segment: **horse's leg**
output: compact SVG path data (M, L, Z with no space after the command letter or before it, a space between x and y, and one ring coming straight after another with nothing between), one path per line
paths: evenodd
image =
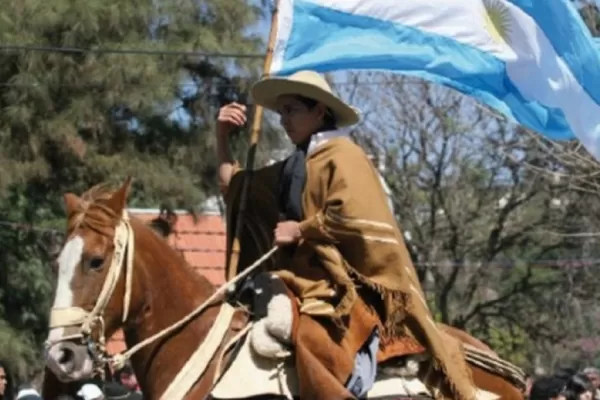
M509 382L501 377L490 373L469 363L472 373L473 381L476 387L483 390L494 393L500 396L501 400L522 400L525 398L523 393Z

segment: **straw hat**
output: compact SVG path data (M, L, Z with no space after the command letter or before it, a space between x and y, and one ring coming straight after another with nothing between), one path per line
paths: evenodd
M259 105L271 110L276 111L276 104L277 98L283 95L299 95L322 103L330 109L336 118L338 128L344 127L356 124L359 120L359 115L356 109L343 102L340 98L333 94L332 89L324 78L319 73L312 71L306 70L297 72L287 77L270 77L262 79L253 86L251 90L251 94L255 102Z

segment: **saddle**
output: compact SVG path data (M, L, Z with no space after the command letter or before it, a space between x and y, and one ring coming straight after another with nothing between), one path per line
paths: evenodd
M321 392L315 397L306 397L306 392L302 390L302 369L298 370L297 349L290 349L291 351L280 353L272 357L265 357L257 352L253 336L253 328L257 325L247 325L251 329L245 334L238 337L235 342L229 342L223 351L228 353L229 364L223 369L218 367L214 385L210 398L216 400L251 398L306 399L346 399L355 397L344 393L337 393L326 388L321 388ZM363 398L367 399L380 400L395 398L418 399L436 399L435 393L431 393L424 383L419 378L395 376L387 374L383 371L379 370L373 386ZM498 400L501 396L478 388L475 400ZM237 347L234 352L227 351L232 347Z
M281 279L269 273L265 272L255 276L243 284L235 296L235 304L244 303L251 311L254 325L249 334L249 341L253 349L261 356L274 359L293 353L298 380L299 391L301 398L321 399L352 398L344 384L354 371L356 355L372 334L375 329L383 329L376 313L361 299L357 300L348 318L343 322L343 327L328 318L319 318L317 310L319 306L316 302L311 304L311 315L303 313L296 298ZM385 374L413 379L417 376L420 361L427 356L424 348L410 335L380 344L377 354L377 366Z
M260 394L294 394L302 398L321 399L354 398L343 385L353 371L356 354L376 328L381 328L381 323L372 305L367 303L359 296L348 318L343 322L346 329L342 329L328 318L319 318L318 313L310 315L302 313L299 302L281 279L271 273L263 272L248 280L234 295L233 299L236 304L243 303L250 312L253 325L246 336L239 340L240 352L230 358L233 369L246 368L256 369L254 391ZM377 352L377 378L367 398L377 398L379 392L388 395L432 396L419 378L421 362L428 359L429 353L417 340L408 334L381 343ZM522 371L511 364L500 359L494 354L463 344L469 364L498 375L519 386L524 382ZM223 385L219 382L216 398L230 398L233 389L223 389ZM479 390L477 398L486 399L495 398L493 394ZM313 312L321 306L317 304L311 304ZM223 382L229 382L226 372ZM453 336L449 331L444 333Z

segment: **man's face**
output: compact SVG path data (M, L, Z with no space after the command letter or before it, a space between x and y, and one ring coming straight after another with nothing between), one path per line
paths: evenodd
M277 103L277 111L280 116L280 122L287 134L293 144L297 145L304 142L323 125L323 119L326 112L326 108L322 103L317 103L314 107L310 108L294 96L285 95L278 98Z
M594 387L594 388L598 389L600 386L600 375L599 375L595 373L591 373L586 375L591 382Z

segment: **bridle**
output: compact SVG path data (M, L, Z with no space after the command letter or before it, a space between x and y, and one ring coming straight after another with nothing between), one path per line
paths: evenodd
M62 328L76 328L77 332L73 334L64 336L54 341L45 343L46 349L61 342L80 340L86 347L95 365L95 370L103 375L105 368L111 361L106 351L106 336L104 318L104 312L113 294L124 268L125 268L125 294L124 292L122 323L126 322L130 310L133 270L134 265L133 260L135 252L134 234L127 212L123 210L123 214L115 230L113 242L114 246L113 256L100 294L92 310L88 311L79 307L51 308L49 329ZM92 335L95 327L99 327L99 339L95 341Z
M113 241L115 251L106 278L96 304L90 312L79 307L57 308L51 308L49 328L76 328L77 332L45 344L46 350L58 343L79 340L87 349L94 363L94 371L103 378L108 365L116 369L122 368L131 356L148 345L177 331L190 322L212 305L222 301L222 296L239 281L245 278L271 257L279 249L276 245L238 275L224 284L203 302L184 317L121 353L109 356L106 350L106 336L104 320L104 312L113 294L124 268L125 268L125 287L122 322L125 323L129 314L132 290L132 281L134 264L133 259L135 252L134 233L127 213L124 209L121 219L116 227ZM94 328L100 326L99 338L95 341L92 335Z

